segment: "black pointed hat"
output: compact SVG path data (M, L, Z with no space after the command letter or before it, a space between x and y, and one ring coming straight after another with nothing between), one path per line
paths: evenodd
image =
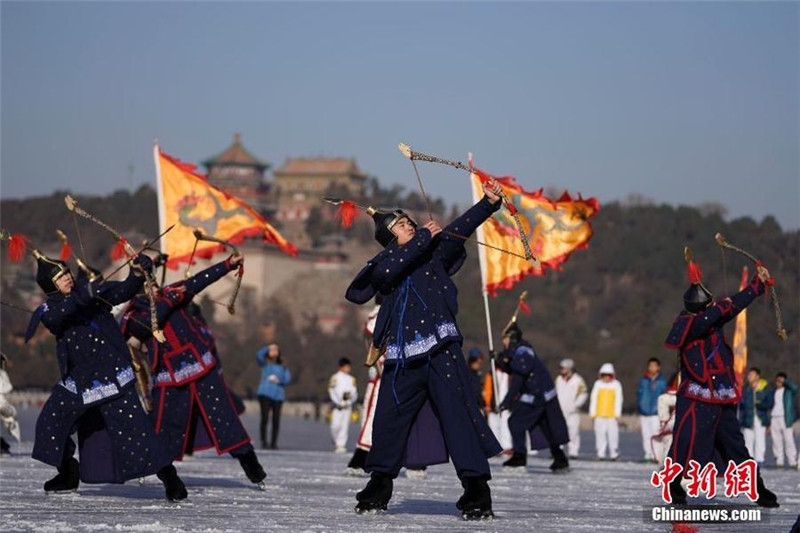
M509 337L512 344L518 344L522 339L523 332L518 325L516 320L512 320L506 327L503 331L503 337Z
M697 313L702 311L713 301L713 294L702 284L702 275L699 265L693 261L693 254L690 248L685 247L684 254L687 263L687 272L691 285L685 292L683 296L685 310L691 313Z
M37 270L36 279L37 283L47 296L60 292L54 280L71 271L65 262L47 257L37 250L33 250L33 254L37 261Z
M412 226L416 229L418 225L410 216L401 209L396 209L389 211L382 210L371 206L365 207L354 202L338 198L326 197L322 199L331 204L339 206L338 218L340 219L344 227L350 227L359 212L363 211L372 218L375 225L375 239L384 247L388 246L397 236L391 230L400 220L404 218L408 219Z
M408 219L411 224L415 229L418 227L415 221L401 209L395 209L391 211L384 211L369 206L366 210L367 214L371 216L375 225L375 239L384 247L388 246L397 236L391 230L400 220L404 218Z

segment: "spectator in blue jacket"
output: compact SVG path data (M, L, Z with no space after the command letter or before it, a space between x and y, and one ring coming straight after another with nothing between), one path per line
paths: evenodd
M797 418L795 403L798 390L798 385L788 378L785 372L779 372L776 377L773 398L773 406L771 412L771 421L770 428L773 444L773 452L778 466L782 467L784 463L784 453L789 466L795 469L798 465L798 456L793 429L793 425Z
M747 382L743 387L739 408L739 418L746 446L752 457L761 465L765 459L765 450L766 430L770 425L771 412L774 400L774 393L768 382L762 378L760 370L753 366L748 373Z
M279 345L274 343L260 349L257 353L256 358L262 369L261 379L258 390L258 395L261 413L260 426L261 449L267 449L266 429L270 411L272 412L272 431L269 449L277 449L277 443L280 425L280 420L282 405L285 399L285 393L284 388L291 383L291 374L288 368L282 362Z
M640 380L637 392L637 403L640 420L644 458L646 462L654 461L653 450L651 442L652 437L659 432L660 425L658 415L658 397L667 390L667 381L661 373L661 364L658 358L653 357L648 360L647 370Z

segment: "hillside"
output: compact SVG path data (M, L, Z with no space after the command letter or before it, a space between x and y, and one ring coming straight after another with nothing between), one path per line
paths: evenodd
M588 249L576 252L559 272L525 279L513 290L491 300L495 341L514 309L519 291L528 289L532 314L520 316L520 325L554 372L559 359L571 356L590 384L602 362L613 362L625 389L627 409L634 407L636 383L649 356L661 357L667 374L675 369L675 353L661 348L665 336L682 303L680 298L687 285L682 251L685 244L693 247L708 286L717 296L735 290L745 259L727 251L724 266L720 250L713 238L716 231L762 259L776 279L789 341L781 342L775 334L775 320L767 301L755 303L749 315L750 363L761 367L769 379L780 369L800 379L798 328L800 317L800 252L798 231L784 232L770 216L759 223L746 217L726 222L714 209L616 203L605 204L593 221L595 235ZM343 293L348 279L362 267L354 261L341 276L322 276L299 280L277 293L263 316L244 305L238 316L247 317L247 324L215 325L228 382L243 395L257 387L258 370L253 354L261 342L257 325L272 324L298 382L288 391L291 398L323 397L326 378L334 371L336 358L345 355L358 362L365 352L356 305L345 303L345 322L336 333L326 334L314 322L318 316L332 310L316 308L308 303L314 294ZM53 340L46 335L25 346L19 340L29 317L25 312L2 306L2 350L13 358L12 379L17 387L50 387L57 378ZM55 254L59 246L53 229L61 227L74 237L74 222L63 206L63 191L47 197L2 201L0 215L1 227L29 235L38 246ZM157 234L155 192L147 186L133 193L119 192L107 197L79 197L80 204L127 235L141 239ZM466 336L465 347L486 346L486 331L475 245L469 244L470 258L456 278L460 291L460 326ZM20 296L33 288L33 264L9 265L3 251L2 300L31 309L39 302ZM102 230L81 222L81 234L87 257L97 265L107 264L112 241ZM378 250L363 228L348 231L343 250L353 257L366 257ZM301 314L288 312L296 305L305 306ZM302 325L294 316L305 316Z

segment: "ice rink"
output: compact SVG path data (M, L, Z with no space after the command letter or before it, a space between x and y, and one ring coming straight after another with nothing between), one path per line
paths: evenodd
M416 531L423 532L466 531L497 532L670 531L670 526L644 520L644 510L660 503L659 494L648 482L653 466L632 461L600 462L588 459L591 448L590 433L583 447L587 459L574 461L569 475L553 475L548 471L549 458L531 457L527 472L503 471L500 458L492 459L495 521L463 523L454 503L462 491L451 465L431 467L427 479L398 478L388 512L378 516L357 516L353 511L356 493L366 482L366 478L345 476L344 471L349 456L330 453L328 429L322 422L284 417L280 450L257 452L268 473L266 492L259 491L247 482L236 460L206 452L176 465L189 490L189 503L169 504L164 500L162 487L156 478L148 478L143 487L134 481L124 485L82 485L77 493L46 497L41 486L56 471L29 458L36 411L22 410L23 444L13 446L14 456L0 458L1 499L0 530L58 532L111 531L184 531L229 532L245 531L336 532ZM763 531L788 532L800 511L800 476L797 471L767 469L764 474L768 484L778 495L782 507L764 512L769 522L758 524L702 525L700 531ZM635 456L639 434L622 432L623 456ZM243 417L250 431L256 430L254 413ZM717 498L714 503L728 502L723 498ZM747 503L743 497L734 503Z

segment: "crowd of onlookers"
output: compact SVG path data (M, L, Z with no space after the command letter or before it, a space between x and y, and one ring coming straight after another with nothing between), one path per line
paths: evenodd
M763 378L759 369L753 366L745 376L739 408L739 418L748 451L760 465L765 461L767 437L771 440L776 465L797 468L798 454L793 427L797 417L796 404L798 385L783 372L779 372L772 383ZM589 389L584 378L576 371L573 359L563 359L559 365L559 373L555 378L557 397L568 426L570 439L567 449L570 458L578 457L581 449L580 428L580 413L587 408L594 425L596 456L602 460L616 460L619 456L619 424L622 414L623 390L612 363L602 363L593 386ZM679 386L677 375L668 378L662 372L660 360L651 357L637 387L636 402L644 461L661 462L667 452L670 444L676 393ZM256 357L262 371L258 394L261 411L260 435L262 448L277 448L281 408L285 398L284 388L291 383L291 372L283 363L278 345L273 343L259 350ZM328 390L331 407L330 418L332 438L336 452L345 451L350 423L358 395L350 361L343 357L339 362L339 370L330 378ZM488 416L500 416L493 412L491 375L487 373L484 385L475 391ZM484 358L479 349L472 349L468 358L471 371L481 376ZM270 441L266 433L270 416L272 420Z
M796 402L798 387L784 372L779 372L772 383L763 378L759 369L753 366L743 380L741 400L738 407L738 416L749 453L760 465L765 461L767 434L771 437L773 454L777 465L798 468L798 455L793 427L797 417ZM679 385L676 374L669 379L662 374L660 360L651 357L637 387L637 412L639 416L644 461L661 462L668 449L672 426L676 392ZM589 395L589 415L594 419L597 458L618 458L618 440L623 394L621 383L616 379L613 364L604 363ZM578 429L580 408L586 403L588 390L582 377L575 371L573 361L565 358L560 365L560 373L556 380L558 398L570 430L569 455L576 457L580 448L580 437Z

